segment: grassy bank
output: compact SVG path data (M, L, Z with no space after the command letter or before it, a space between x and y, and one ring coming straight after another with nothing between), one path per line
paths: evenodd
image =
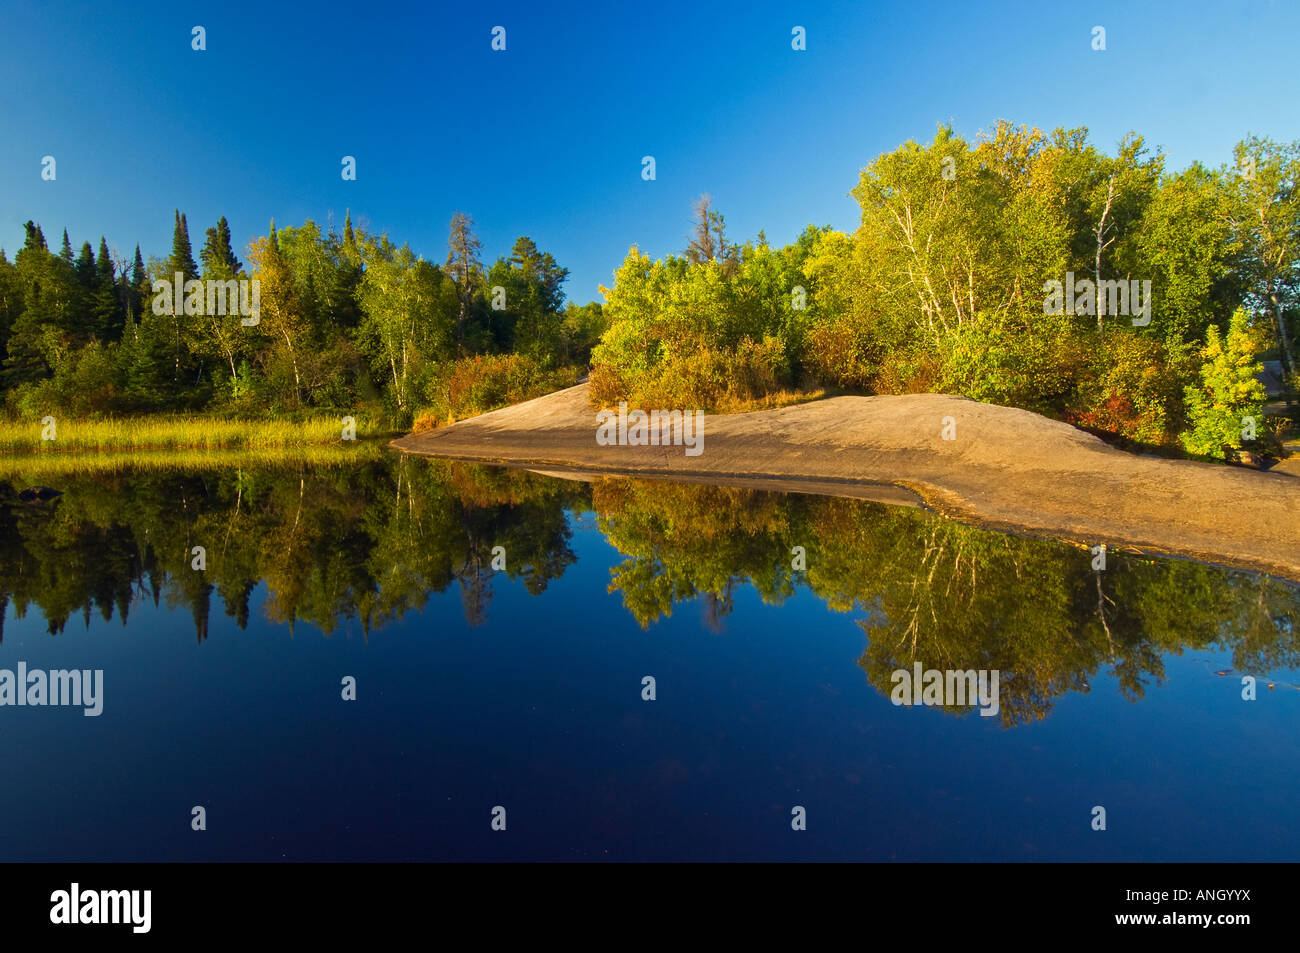
M51 439L45 439L48 430L39 422L0 420L0 454L53 454L113 451L178 451L232 449L252 451L320 447L333 445L344 446L342 416L314 417L301 420L268 420L224 419L198 416L180 417L134 417L97 420L55 419ZM388 430L363 417L356 417L356 439L390 435Z

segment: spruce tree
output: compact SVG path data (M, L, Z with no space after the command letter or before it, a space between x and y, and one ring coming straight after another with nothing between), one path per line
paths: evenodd
M134 264L129 277L127 297L127 312L138 320L142 311L149 300L152 287L147 275L138 243L135 248ZM125 274L122 279L127 280Z
M69 312L65 327L80 338L95 333L94 300L95 280L96 276L94 254L90 243L84 241L72 270L73 279L69 289Z
M97 278L95 257L90 242L84 241L75 264L76 278L81 287L88 291L94 288Z
M33 250L48 251L47 243L39 226L35 224L32 220L28 220L24 226L26 234L24 250Z
M60 257L69 265L73 265L74 261L74 255L66 228L63 230L63 243Z
M176 209L172 252L168 262L168 269L173 281L175 273L180 273L182 282L198 279L198 270L193 257L186 218ZM185 346L185 326L190 323L185 314L172 314L167 321L171 334L171 377L174 394L182 386L182 382L190 379L190 352ZM150 323L146 320L141 322L142 329Z
M198 277L198 269L194 260L185 217L176 209L172 252L168 260L169 272L173 273L180 272L185 282Z
M22 309L22 295L20 282L17 270L8 260L3 248L0 248L0 368L7 354L7 345L12 327Z
M207 276L227 279L238 276L242 270L242 265L233 252L230 230L226 219L223 215L214 227L207 229L205 243L200 253L200 260L203 266L203 273Z
M124 307L123 298L119 291L114 263L107 247L105 238L101 236L96 263L96 282L94 308L95 320L95 332L103 341L114 341L120 339L124 322Z

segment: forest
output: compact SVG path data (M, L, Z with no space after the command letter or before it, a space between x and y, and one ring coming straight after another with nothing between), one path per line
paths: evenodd
M1227 457L1254 441L1258 453L1274 447L1281 421L1264 419L1258 359L1272 356L1294 375L1300 247L1300 146L1250 136L1236 145L1234 166L1173 171L1134 134L1111 156L1089 144L1087 129L1043 131L1002 123L971 144L943 125L929 145L908 142L865 167L852 193L861 208L861 225L851 234L812 225L787 247L770 246L764 234L742 245L727 241L724 218L704 198L697 204L695 233L685 253L654 261L633 246L605 294L608 330L592 354L591 388L598 404L627 399L648 406L747 409L819 389L827 393L894 394L933 391L1032 410L1138 446L1200 457ZM1107 312L1108 295L1093 294L1091 313L1060 305L1061 284L1086 280L1096 289L1117 282L1145 287L1146 318Z
M308 221L298 227L276 229L250 243L242 262L232 247L230 227L224 216L208 229L196 263L185 214L175 212L171 254L144 262L138 244L131 259L111 251L101 236L97 252L87 240L76 254L65 229L60 251L52 251L39 224L26 222L26 241L11 263L0 250L0 380L6 410L18 419L196 413L236 417L295 417L315 413L368 414L394 428L408 428L421 410L441 422L572 384L603 329L600 305L565 305L562 287L568 272L526 237L518 238L509 255L485 266L471 218L458 214L451 221L448 257L442 267L353 225L348 214L341 234ZM257 280L260 292L260 318L254 324L226 314L188 314L153 306L155 282L180 273L185 280Z
M589 372L593 405L749 410L826 394L895 394L932 390L1032 410L1135 446L1203 458L1278 454L1286 418L1265 416L1260 359L1277 360L1294 383L1300 278L1300 146L1249 135L1236 145L1233 165L1168 170L1163 154L1132 133L1110 155L1090 143L1087 129L1041 130L1000 122L970 143L942 124L929 144L908 142L868 163L852 191L862 215L852 234L810 224L790 245L772 246L764 233L737 244L706 194L697 203L685 250L653 261L634 244L598 304L565 301L566 270L526 236L488 265L469 216L454 215L442 265L345 220L342 232L313 223L270 230L237 256L225 217L206 230L196 263L184 214L175 212L173 248L166 259L121 255L102 238L75 251L65 229L57 252L32 220L13 262L0 249L0 400L10 421L154 414L265 418L360 413L393 429L425 429L574 384ZM262 317L252 328L229 316L153 313L153 279L259 280ZM1129 287L1142 292L1144 321L1126 311ZM1061 307L1061 285L1094 289Z

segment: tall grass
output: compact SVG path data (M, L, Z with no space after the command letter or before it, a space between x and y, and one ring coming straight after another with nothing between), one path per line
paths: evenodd
M54 440L44 440L42 423L0 420L0 454L87 452L135 450L171 451L230 449L263 450L335 445L346 446L342 438L342 415L335 417L314 417L299 421L219 419L204 417L136 417L96 420L55 419ZM366 418L357 417L356 433L357 439L388 434Z
M383 442L371 439L333 446L312 446L250 449L232 448L205 450L118 450L95 453L24 453L0 456L0 478L33 485L42 484L56 485L59 479L125 472L202 471L246 469L273 469L303 465L315 468L356 465L375 461L385 454Z

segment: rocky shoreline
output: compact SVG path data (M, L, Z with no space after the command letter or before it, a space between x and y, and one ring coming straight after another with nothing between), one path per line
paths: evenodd
M579 479L623 475L871 499L902 505L922 503L950 517L999 529L1189 558L1262 571L1300 582L1300 478L1287 474L1125 453L1073 427L1027 411L938 394L832 398L778 409L703 417L704 452L689 457L682 446L597 442L597 415L584 384L441 428L399 438L390 445L406 453L526 468Z

